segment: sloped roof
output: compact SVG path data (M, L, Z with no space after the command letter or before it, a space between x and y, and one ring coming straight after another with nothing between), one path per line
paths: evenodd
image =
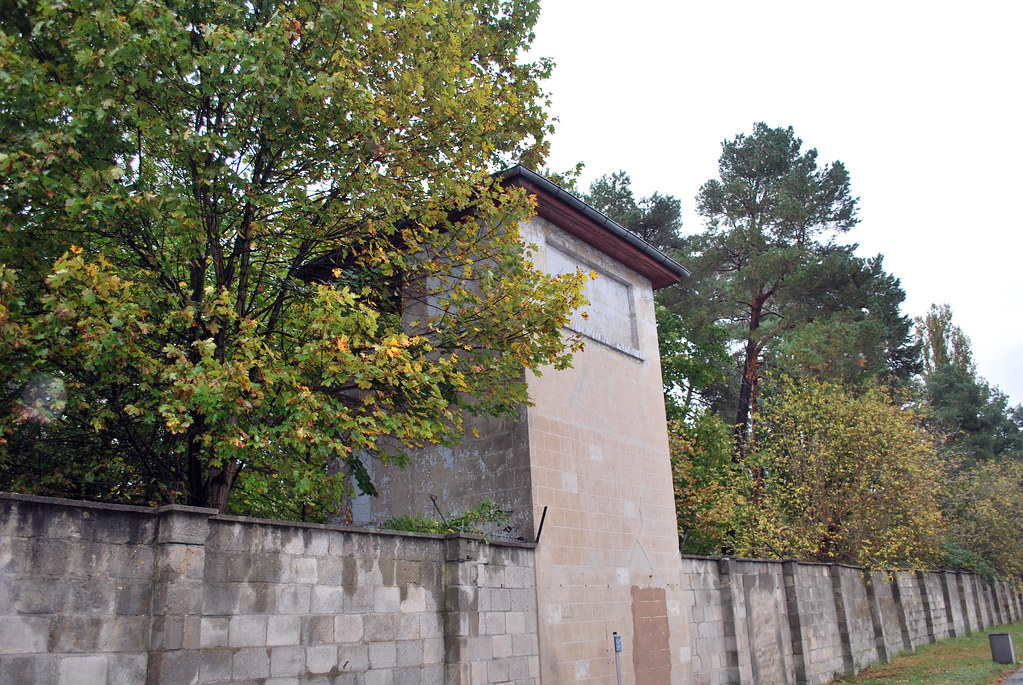
M566 232L649 279L654 289L660 289L679 282L691 274L686 268L572 194L524 166L518 165L498 174L507 182L524 188L536 197L538 215L550 221Z

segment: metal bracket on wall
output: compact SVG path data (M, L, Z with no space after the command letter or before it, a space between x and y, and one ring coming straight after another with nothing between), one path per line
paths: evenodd
M535 544L539 543L543 528L547 512L548 507L545 505L541 516L541 520L537 532L535 536Z

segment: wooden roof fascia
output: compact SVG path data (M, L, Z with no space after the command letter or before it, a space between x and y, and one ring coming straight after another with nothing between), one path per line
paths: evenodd
M506 183L522 187L536 198L537 214L588 245L613 258L650 280L653 288L657 290L677 283L690 274L688 270L566 191L523 167L515 167L502 175Z

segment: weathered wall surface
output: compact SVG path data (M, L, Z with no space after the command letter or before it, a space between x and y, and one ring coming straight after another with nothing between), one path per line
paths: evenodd
M539 666L532 546L487 544L472 538L404 535L223 517L210 510L181 507L148 509L73 502L0 494L0 684L115 685L198 683L317 683L400 684L539 683Z
M689 600L692 681L698 685L741 684L769 685L826 683L839 674L859 671L871 662L888 660L896 654L930 642L1021 619L1020 598L1006 582L990 585L977 576L943 571L908 571L864 573L861 569L833 564L683 557L683 589Z
M446 515L473 508L488 498L500 506L510 517L500 528L487 531L492 538L533 541L535 531L533 514L527 425L524 408L519 419L465 416L466 440L451 446L417 450L407 468L374 468L374 460L366 460L380 496L359 495L352 506L354 525L376 525L395 515L436 515L430 495L437 497L437 504ZM473 430L479 434L479 438L472 437Z
M562 630L539 632L536 577L553 584L561 576L537 571L533 545L485 544L474 538L386 534L334 527L240 519L190 507L136 508L0 494L0 684L114 685L353 683L363 685L578 682L579 661L586 663L592 626L618 628L608 617L628 614L622 658L625 683L646 685L673 677L666 665L676 657L697 685L820 683L924 643L1021 619L1020 597L1005 583L990 585L977 576L948 572L873 572L837 565L682 557L677 582L632 584L627 598L609 588L620 579L604 576L599 565L575 582L593 584L587 603L561 602L545 619ZM570 656L570 672L541 673L542 651ZM612 651L610 674L591 665L589 680L615 683ZM545 596L555 598L564 586L548 585Z
M683 611L681 573L651 282L612 258L577 239L548 220L539 217L521 227L523 241L533 246L532 261L548 272L591 271L598 275L586 287L589 317L575 316L569 328L584 337L586 349L574 357L572 369L529 377L529 393L536 404L527 411L534 521L539 521L545 506L548 511L536 555L541 671L544 683L616 683L613 632L622 638L621 668L624 682L654 685L689 682L689 626Z

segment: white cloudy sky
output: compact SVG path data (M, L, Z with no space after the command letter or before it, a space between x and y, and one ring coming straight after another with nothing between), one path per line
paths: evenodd
M548 166L559 171L585 161L583 188L598 175L626 169L639 197L657 191L680 197L687 231L701 227L692 201L701 184L716 175L721 142L763 121L772 126L792 126L806 147L816 147L823 162L842 160L850 171L854 193L860 197L860 224L850 233L863 256L884 254L886 270L900 278L907 295L903 313L922 316L933 303L950 303L956 323L971 337L979 373L1010 395L1012 404L1023 403L1023 148L1020 129L1023 94L1023 3L1011 0L973 2L736 0L544 0L532 55L550 57L558 64L547 86L558 120Z

